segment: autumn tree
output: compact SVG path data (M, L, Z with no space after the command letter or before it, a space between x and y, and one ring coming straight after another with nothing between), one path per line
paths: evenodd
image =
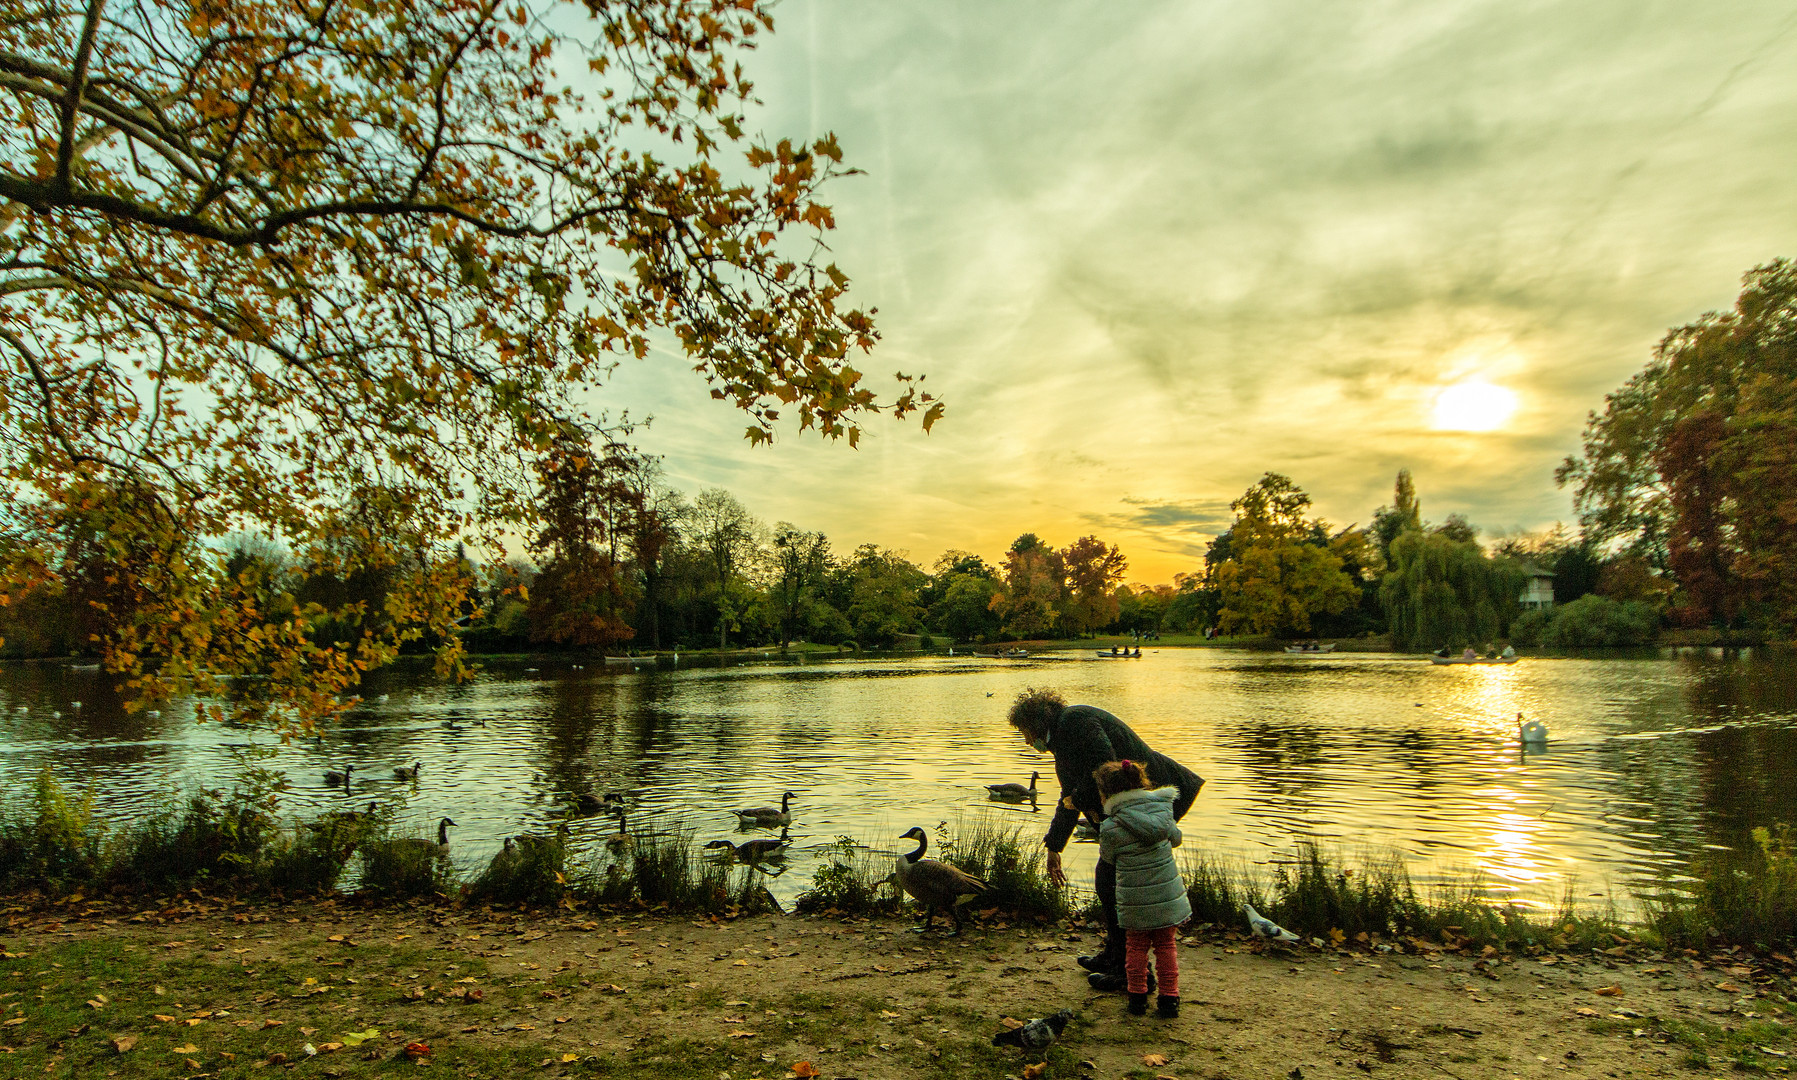
M1064 571L1059 552L1046 544L1034 533L1025 533L1018 537L1007 552L1003 569L1004 590L991 599L991 609L1001 617L1007 630L1022 638L1048 637L1058 619L1064 584Z
M133 605L105 605L104 660L157 692L214 692L237 672L273 670L290 714L316 718L343 707L360 671L386 661L419 624L453 643L452 542L465 535L495 551L506 532L531 525L535 459L582 425L580 400L618 359L646 357L654 339L669 343L750 419L750 441L766 440L783 417L854 444L867 413L923 411L926 428L941 408L902 375L895 398L881 400L850 361L876 339L870 317L850 305L842 272L813 260L832 218L821 189L846 171L836 139L762 141L745 135L753 91L737 60L773 23L770 4L749 0L519 0L366 0L355 4L189 0L11 5L0 32L0 459L6 515L48 539L62 514L115 502L105 529L124 548L188 552L129 584ZM398 493L403 551L427 560L388 596L397 618L353 653L310 638L305 620L270 622L259 608L218 615L225 575L197 541L247 529L303 554L341 517L330 512L375 489ZM0 587L11 597L59 577L66 560L52 540L9 548ZM382 564L397 560L385 542L355 548Z
M598 433L596 438L560 440L538 465L540 526L529 547L541 567L528 594L532 641L564 643L587 649L602 649L635 636L625 617L631 608L619 551L640 508L637 491L629 482L632 452Z
M1306 516L1311 499L1286 476L1270 472L1230 505L1236 513L1225 558L1209 570L1221 603L1218 626L1223 632L1295 635L1308 633L1314 615L1344 611L1355 602L1359 592L1343 569L1343 558L1329 548L1327 526Z
M1519 599L1526 577L1515 560L1489 557L1476 541L1454 530L1438 528L1405 530L1393 541L1390 569L1381 582L1380 593L1394 642L1402 648L1440 648L1482 644L1506 633L1519 608Z
M1127 567L1127 560L1115 545L1108 546L1095 536L1089 535L1076 540L1059 553L1063 574L1063 597L1057 609L1063 633L1079 636L1111 623L1118 618L1120 600L1113 594Z
M1732 311L1709 313L1666 334L1647 367L1606 400L1603 415L1591 414L1584 435L1583 456L1566 460L1556 476L1573 487L1583 526L1593 540L1644 558L1677 580L1680 595L1673 614L1687 625L1748 621L1785 626L1797 625L1797 262L1781 259L1749 271Z

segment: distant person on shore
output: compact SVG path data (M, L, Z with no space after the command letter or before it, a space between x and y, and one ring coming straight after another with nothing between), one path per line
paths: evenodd
M1129 1013L1145 1015L1147 1000L1148 954L1152 949L1159 988L1157 1015L1163 1019L1179 1017L1178 960L1175 928L1192 918L1192 910L1173 850L1183 842L1173 808L1181 793L1177 787L1156 787L1140 764L1130 760L1109 762L1095 770L1094 778L1102 799L1105 816L1100 832L1100 858L1115 866L1118 919L1125 932L1125 971Z
M1101 709L1086 705L1067 705L1059 693L1050 689L1029 688L1020 693L1009 710L1008 721L1031 747L1053 755L1061 792L1045 841L1048 873L1056 886L1066 885L1061 855L1082 813L1101 826L1106 812L1094 773L1102 764L1128 759L1140 764L1154 786L1178 788L1171 810L1175 820L1183 817L1199 793L1204 780L1166 755L1155 752L1120 719ZM1093 882L1106 925L1105 943L1097 953L1077 959L1090 973L1089 984L1099 991L1118 992L1125 989L1126 939L1118 918L1116 865L1100 856Z

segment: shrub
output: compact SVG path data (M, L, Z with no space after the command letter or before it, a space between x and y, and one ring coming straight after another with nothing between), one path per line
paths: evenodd
M896 914L901 908L903 897L895 888L887 888L892 876L890 862L873 856L851 837L843 835L830 846L829 862L815 870L811 887L800 894L795 901L795 911L806 914L831 913L859 915Z
M528 839L496 853L486 869L469 887L469 896L500 902L552 905L559 901L567 888L565 843L559 836Z
M1545 644L1557 648L1582 648L1638 645L1652 643L1658 632L1658 616L1650 605L1639 601L1618 602L1596 594L1591 594L1553 609L1553 617L1543 630L1542 639Z
M1646 902L1648 922L1669 947L1705 948L1712 945L1785 946L1797 943L1797 855L1794 851L1791 826L1780 824L1775 831L1762 828L1752 830L1753 846L1742 850L1713 853L1692 868L1695 880L1688 884L1668 888Z
M449 894L453 887L453 868L446 854L431 840L415 838L382 838L366 841L360 848L360 890L367 895L384 900L420 898Z
M31 888L59 889L96 880L101 872L104 829L92 818L93 791L71 801L47 766L36 776L28 809L10 809L0 823L0 886L8 889Z

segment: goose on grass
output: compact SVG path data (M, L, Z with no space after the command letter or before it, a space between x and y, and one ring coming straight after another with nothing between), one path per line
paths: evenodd
M957 905L961 900L989 891L989 885L957 868L933 859L924 858L928 845L927 833L920 827L912 827L901 838L917 840L918 846L914 852L897 856L895 874L897 883L904 892L925 905L926 915L924 923L916 929L920 932L927 931L938 907L945 908L953 921L954 933L960 933L961 919Z

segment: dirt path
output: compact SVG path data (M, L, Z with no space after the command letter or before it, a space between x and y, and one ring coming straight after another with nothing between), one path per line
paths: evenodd
M430 1046L424 1061L464 1076L691 1076L712 1080L787 1077L801 1061L825 1078L1007 1077L1045 1059L1048 1077L1239 1078L1609 1076L1677 1075L1698 1060L1782 1073L1790 1041L1782 974L1762 967L1632 951L1619 956L1499 958L1316 949L1260 954L1251 942L1216 933L1187 938L1181 951L1184 1012L1175 1022L1125 1016L1122 996L1091 993L1072 957L1096 944L1090 930L1061 927L970 928L965 938L909 932L909 923L770 916L719 921L641 914L239 905L195 899L154 912L76 906L59 915L11 908L0 941L0 1075L18 1075L269 1076L271 1066L330 1077L388 1075L408 1044ZM1023 1019L1071 1007L1076 1019L1045 1058L989 1045L1004 1016ZM358 1046L344 1037L378 1031ZM114 1037L136 1040L121 1053Z

